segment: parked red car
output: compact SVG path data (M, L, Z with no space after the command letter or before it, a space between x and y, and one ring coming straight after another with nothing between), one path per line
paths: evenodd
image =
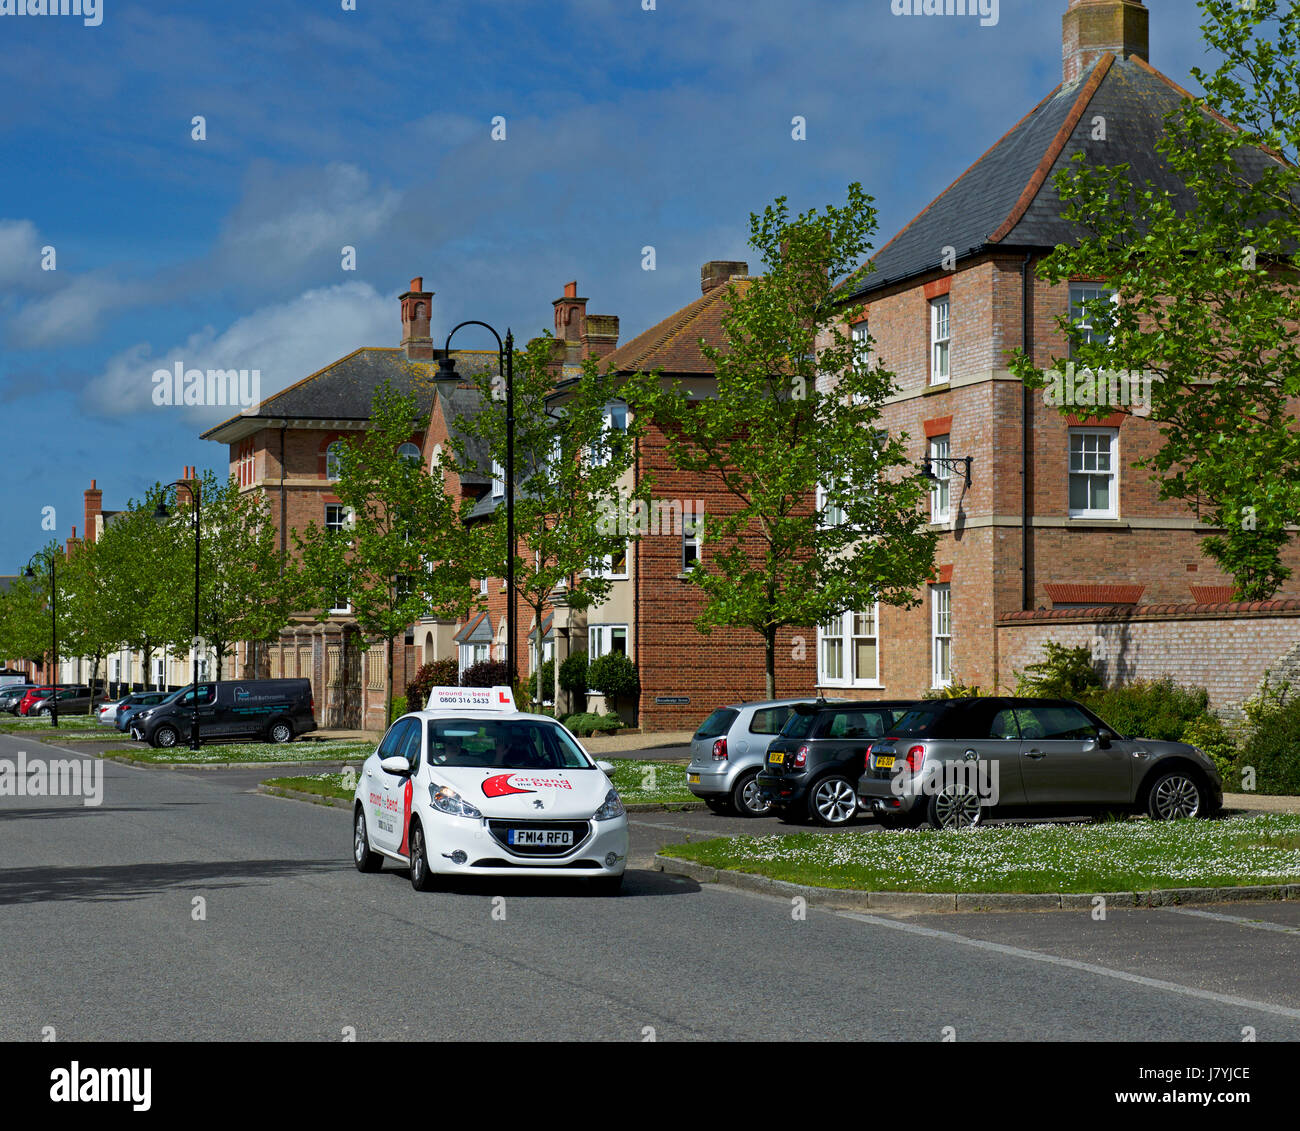
M27 716L30 708L36 701L47 698L53 693L54 689L52 685L37 686L27 691L18 704L16 713L21 716Z

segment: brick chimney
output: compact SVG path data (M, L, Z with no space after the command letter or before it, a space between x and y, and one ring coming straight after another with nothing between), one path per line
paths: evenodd
M555 338L578 343L586 332L586 310L587 298L578 297L576 280L565 284L563 297L553 301L555 316Z
M620 321L618 316L593 314L585 316L585 331L581 339L581 355L584 360L592 356L599 360L605 358L617 348L619 333Z
M702 294L706 294L718 287L727 283L733 275L748 275L748 264L740 261L711 261L704 264L701 269L701 288Z
M430 328L433 293L423 290L423 277L416 277L410 280L409 290L400 296L403 336L400 344L410 360L421 361L433 361L434 353Z
M99 517L102 513L102 490L97 488L96 481L92 479L91 487L84 492L84 501L85 535L87 542L96 542L98 534Z
M1063 18L1063 78L1066 85L1072 84L1087 76L1103 54L1111 53L1124 60L1135 55L1149 62L1149 11L1140 0L1069 0L1069 6Z
M77 531L77 526L71 527L71 536L66 542L65 557L70 558L74 549L78 542Z

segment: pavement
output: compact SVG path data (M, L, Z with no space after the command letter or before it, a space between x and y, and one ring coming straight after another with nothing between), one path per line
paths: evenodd
M399 867L364 876L351 865L349 816L343 811L256 794L259 771L170 772L95 761L103 774L103 805L85 807L78 798L0 797L0 933L5 942L6 976L0 983L0 1039L38 1040L49 1025L59 1040L337 1040L351 1027L358 1039L663 1040L939 1040L951 1030L957 1040L1239 1041L1248 1030L1260 1041L1300 1040L1300 903L1113 910L1100 922L1086 912L900 915L800 909L785 898L728 890L651 870L654 850L669 841L763 828L777 835L798 827L697 813L634 814L631 868L620 898L596 897L564 881L463 884L429 894L416 893ZM0 758L85 758L85 752L0 735Z

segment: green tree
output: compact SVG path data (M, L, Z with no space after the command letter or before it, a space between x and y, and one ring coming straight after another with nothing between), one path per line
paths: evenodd
M51 586L48 555L60 551L56 543L46 548L46 555L32 561L33 578L19 576L0 597L0 653L8 658L25 660L42 667L45 676L50 675L46 668L52 648ZM60 557L56 570L63 563Z
M114 640L114 647L122 646L140 654L145 684L149 684L151 659L158 649L189 640L192 633L193 555L192 546L181 546L171 529L158 523L154 516L157 503L165 497L161 484L153 484L142 501L130 500L125 510L108 523L96 546L100 609L106 621L105 634ZM181 572L188 565L188 578Z
M328 619L328 610L346 598L362 635L363 649L380 640L386 643L386 716L391 713L393 657L393 638L424 616L455 618L465 615L475 603L467 564L471 545L461 520L460 505L445 492L442 476L427 474L419 460L406 459L397 451L424 423L417 416L415 398L395 392L386 382L375 394L368 428L342 443L336 494L351 515L351 528L336 532L313 524L293 538L301 554L305 601L320 610L319 619Z
M751 629L764 641L766 694L776 696L776 639L782 627L810 627L871 601L903 607L919 604L918 591L932 574L935 541L922 510L928 484L910 462L904 434L886 436L879 428L881 404L896 390L894 375L872 362L844 327L856 312L843 309L835 279L860 280L877 216L869 197L854 183L845 206L791 216L783 197L750 219L750 241L766 265L764 276L730 290L722 323L724 346L701 345L716 371L716 396L692 397L686 388L643 376L635 380L634 407L653 416L666 435L667 452L677 468L708 478L727 492L731 508L704 516L704 553L688 573L707 598L696 627L703 633L723 624ZM818 383L821 374L834 374L838 381Z
M1219 57L1217 69L1192 71L1207 94L1185 102L1167 117L1158 150L1173 178L1160 185L1140 181L1128 164L1093 164L1082 154L1056 178L1064 215L1082 233L1078 244L1059 247L1039 265L1039 277L1056 284L1077 276L1108 279L1119 300L1089 302L1090 342L1062 318L1072 339L1075 366L1151 375L1150 418L1159 425L1161 444L1134 465L1150 472L1163 498L1182 500L1221 532L1205 539L1203 551L1233 578L1239 599L1267 599L1291 573L1280 557L1300 516L1300 438L1294 408L1300 392L1300 292L1293 259L1300 235L1300 64L1296 56L1300 9L1276 0L1200 0L1206 46ZM1019 354L1012 367L1032 387L1043 387L1049 379Z
M106 656L122 644L119 610L109 605L106 571L111 565L110 558L102 553L98 543L83 541L76 544L59 570L61 601L60 649L65 655L91 658L89 685L93 691ZM86 713L94 713L93 696Z
M533 341L514 358L515 545L515 591L520 603L540 627L558 589L568 607L581 610L608 597L611 586L606 567L625 557L640 533L617 520L637 499L648 500L649 478L635 485L627 479L644 424L619 410L619 389L613 377L601 372L595 359L587 359L580 372L557 385L551 366L556 343L549 335ZM460 437L443 459L458 473L492 477L501 484L501 503L489 523L476 524L481 576L505 577L507 556L505 512L506 408L498 378L488 372L476 376L481 411L458 422Z

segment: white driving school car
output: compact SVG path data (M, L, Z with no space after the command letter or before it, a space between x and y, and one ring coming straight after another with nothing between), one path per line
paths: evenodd
M398 718L361 770L354 798L354 863L362 872L378 872L386 857L409 867L414 888L430 890L437 875L585 877L612 894L622 885L630 837L625 810L609 778L613 766L594 762L565 726L546 716L518 712L509 687L432 689L425 709Z

